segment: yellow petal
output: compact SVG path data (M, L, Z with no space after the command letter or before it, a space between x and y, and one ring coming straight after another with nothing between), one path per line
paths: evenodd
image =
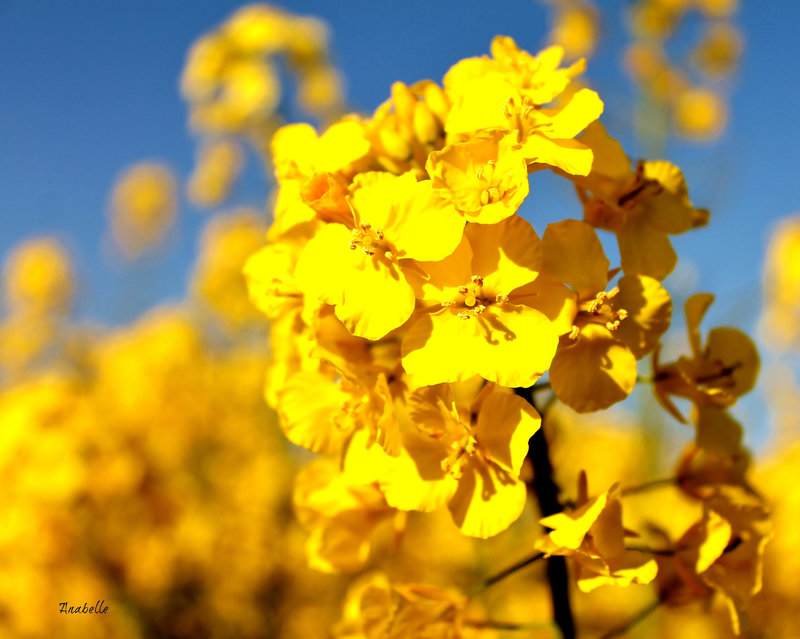
M589 531L606 506L608 499L608 492L599 495L574 511L557 513L541 519L540 524L545 527L553 529L547 536L556 549L578 549ZM551 554L564 554L554 552Z
M558 338L552 324L545 315L533 308L507 303L500 306L498 312L491 308L477 321L481 324L479 336L473 343L473 355L477 360L477 371L483 378L507 387L527 387L532 385L550 366L558 344ZM475 320L462 320L466 322Z
M703 405L698 408L696 443L699 447L713 454L726 455L734 455L741 453L742 426L723 409Z
M571 331L577 312L577 300L576 293L567 286L544 275L540 274L534 281L515 290L509 298L512 303L528 306L540 311L552 322L554 330L559 336Z
M513 474L498 466L482 463L471 457L458 484L458 488L448 505L455 523L464 535L485 539L500 533L518 519L525 506L527 494L525 485Z
M658 280L646 276L626 275L619 280L619 294L613 298L614 309L624 309L628 314L627 318L621 321L620 325L614 335L631 350L638 360L655 348L660 338L669 327L671 319L672 305L670 296Z
M551 139L537 133L534 133L528 137L523 146L523 153L528 164L542 164L556 167L571 175L584 176L588 175L592 169L593 155L592 151L578 140L570 139Z
M475 437L479 442L482 450L489 454L492 460L503 467L517 477L528 451L528 442L541 425L541 418L526 400L510 392L502 392L496 388L486 398L481 406L477 424L473 431Z
M635 216L627 219L622 227L617 233L622 267L626 274L638 274L645 275L661 280L671 273L677 262L677 256L669 240L667 234L649 225L642 216Z
M550 372L550 379L553 389L560 401L579 413L585 413L604 409L626 398L635 386L637 374L636 359L629 349L614 338L610 331L597 324L589 324L581 329L580 336L574 345L560 349L553 360Z
M661 192L643 201L643 205L648 222L660 231L671 234L677 234L685 232L692 228L694 219L694 209L689 200L688 189L682 173L678 167L666 161L649 161L644 164L644 178L656 180L663 187Z
M618 142L608 134L604 126L599 122L594 122L588 126L580 138L580 142L590 148L594 155L594 162L592 168L592 174L600 174L619 183L626 181L633 173L630 160Z
M604 106L597 93L589 89L581 89L574 93L566 105L558 109L540 109L539 113L550 117L550 121L545 130L549 138L573 138L586 128L590 123L596 121L602 113Z
M497 224L487 225L470 224L465 231L473 253L471 275L483 276L485 289L495 294L508 294L515 289L534 280L537 276L541 267L542 256L539 238L530 223L515 214Z
M700 357L701 347L699 328L703 318L714 299L714 295L709 293L697 293L688 298L684 306L688 335L691 348L695 357Z
M403 367L415 386L430 386L441 383L467 380L478 373L475 355L472 351L474 345L481 337L479 324L475 321L462 319L446 307L435 313L422 315L411 324L401 346Z
M340 409L343 404L354 399L341 386L322 374L309 372L300 372L291 377L278 394L277 408L282 429L291 442L317 453L330 454L340 451L344 441L353 428L352 420Z
M542 242L543 256L543 271L549 277L573 287L581 297L590 297L599 291L605 290L608 280L608 272L610 264L604 253L602 245L593 227L587 223L577 220L565 220L550 224L546 228Z
M743 332L731 327L716 327L709 332L706 345L706 357L708 361L722 363L723 368L732 369L730 376L734 382L732 386L726 386L725 390L738 397L750 391L755 384L760 363L757 350L751 339Z

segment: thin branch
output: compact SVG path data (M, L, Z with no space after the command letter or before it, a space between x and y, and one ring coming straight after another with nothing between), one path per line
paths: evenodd
M539 552L518 562L487 579L476 588L470 595L473 596L513 574L525 567L543 558L546 554Z

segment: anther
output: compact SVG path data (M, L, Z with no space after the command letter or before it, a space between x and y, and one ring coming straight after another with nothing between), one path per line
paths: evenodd
M362 252L367 255L370 256L374 255L375 251L366 247L362 247Z
M458 288L458 293L461 295L467 295L468 293L469 292L467 287L466 286L462 286Z
M449 307L454 305L456 303L453 301L445 300L447 301L442 301L441 304L442 307Z
M378 239L382 240L384 239L384 235L383 231L379 228L376 228L375 230L376 236L377 234Z
M395 259L395 255L391 251L388 251L384 252L384 257L389 260L393 260Z
M457 315L460 319L465 320L470 319L471 315L467 312L459 312Z
M360 226L362 230L366 232L367 231L371 228L371 224L367 223L361 223Z
M355 239L351 239L353 240L350 240L349 247L351 250L355 250L357 247L357 242Z
M479 287L484 285L484 280L482 276L477 275L473 275L471 278L472 284L477 284Z
M578 338L580 333L580 329L577 326L573 325L568 335L569 340L574 340Z
M504 303L508 302L508 296L503 294L497 294L495 299L497 303Z

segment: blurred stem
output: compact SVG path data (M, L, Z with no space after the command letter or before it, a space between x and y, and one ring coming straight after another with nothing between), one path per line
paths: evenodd
M679 484L680 480L674 477L668 477L670 478L665 478L654 480L629 487L623 488L621 492L624 497L658 488L668 486L673 486Z
M643 609L633 618L624 625L610 631L600 637L600 639L612 639L626 634L630 629L643 620L655 611L661 603L661 600L656 600Z
M542 518L561 512L563 507L559 500L559 490L553 479L553 471L549 455L548 445L543 426L531 437L527 457L533 465L534 475L532 480L527 484L528 490L534 494L539 505ZM552 556L547 559L547 573L555 622L561 633L563 639L575 639L575 627L569 599L569 583L565 557ZM517 394L527 400L536 409L533 391L536 387L516 389ZM543 422L546 410L541 412Z

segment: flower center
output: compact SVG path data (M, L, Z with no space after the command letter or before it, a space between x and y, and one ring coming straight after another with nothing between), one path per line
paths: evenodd
M614 331L619 327L620 323L628 317L628 310L616 307L612 302L613 298L617 296L619 292L619 288L615 288L610 292L600 291L593 299L581 302L579 305L579 312L573 332L579 329L579 324L595 323L604 325L610 331Z
M360 247L362 253L368 256L373 256L377 253L382 254L387 259L394 260L395 256L391 249L394 247L385 239L383 231L379 228L373 228L369 222L364 222L352 230L352 238L349 243L349 249L354 250Z
M483 290L484 280L482 276L476 275L471 276L471 283L467 286L462 286L457 289L458 297L455 299L442 302L442 307L452 307L460 319L471 319L481 316L486 310L490 306L507 302L508 298L506 295L498 294L492 298L490 294Z

